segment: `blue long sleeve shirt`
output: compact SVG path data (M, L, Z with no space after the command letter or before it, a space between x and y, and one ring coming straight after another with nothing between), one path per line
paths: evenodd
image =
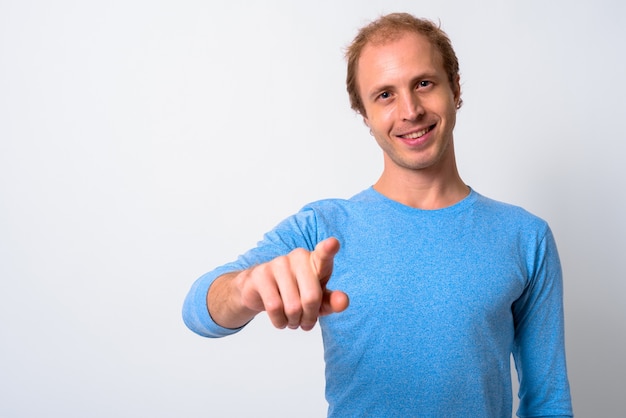
M274 228L257 246L233 262L204 275L195 282L184 304L184 319L189 328L205 337L222 337L237 331L220 327L209 317L205 295L213 280L225 273L245 269L301 247L311 250L323 239L334 236L342 243L328 287L346 292L351 299L347 311L320 318L326 365L326 393L331 417L511 417L512 404L510 358L513 353L520 382L520 417L572 417L572 412L565 358L561 268L554 239L546 222L520 208L491 200L472 190L464 200L444 209L426 210L411 208L389 199L370 188L348 200L332 199L312 203Z

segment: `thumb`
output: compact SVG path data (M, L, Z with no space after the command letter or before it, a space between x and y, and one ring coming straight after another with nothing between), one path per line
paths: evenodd
M321 283L325 285L329 280L333 270L333 264L334 258L340 247L339 241L335 238L331 237L319 242L311 253L311 262L316 273Z

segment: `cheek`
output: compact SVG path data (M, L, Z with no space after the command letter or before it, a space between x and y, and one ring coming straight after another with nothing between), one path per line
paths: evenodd
M453 127L455 124L457 111L455 103L452 99L450 96L450 100L446 100L440 103L438 114L445 118L445 122L448 127Z
M449 112L448 119L448 123L450 126L450 128L453 128L455 126L456 120L456 116L457 112L456 107L452 107Z
M391 106L380 109L375 109L377 110L371 113L366 124L368 126L373 130L386 130L390 128L393 123L394 117L394 108Z

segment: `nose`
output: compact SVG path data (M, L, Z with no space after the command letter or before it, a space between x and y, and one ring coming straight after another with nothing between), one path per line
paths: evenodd
M399 109L402 120L409 121L413 121L418 119L424 112L421 102L416 93L412 92L408 92L402 95L399 105Z

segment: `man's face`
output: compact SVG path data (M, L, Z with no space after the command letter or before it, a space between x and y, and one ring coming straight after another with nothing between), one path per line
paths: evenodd
M385 153L385 170L415 171L433 168L437 169L451 161L454 165L452 144L458 98L454 93L442 64L440 53L421 35L407 32L396 39L380 45L367 44L364 48L358 63L357 83L366 114L363 119Z

